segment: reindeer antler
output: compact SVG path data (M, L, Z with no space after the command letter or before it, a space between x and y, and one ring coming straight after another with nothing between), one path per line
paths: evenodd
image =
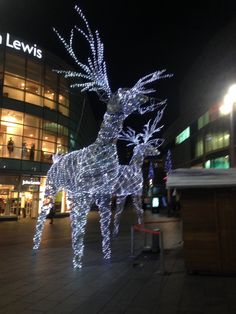
M143 132L136 134L135 130L131 129L133 128L128 127L126 133L124 130L119 134L118 138L122 140L124 140L130 142L127 146L136 145L134 146L141 144L143 141L143 144L149 144L158 147L164 142L164 139L151 139L155 133L159 133L163 126L157 127L158 124L160 120L161 120L166 106L161 110L159 110L156 117L151 124L151 118L148 122L143 128Z
M139 134L139 136L143 141L143 143L147 143L151 145L154 145L158 147L164 142L164 140L159 138L160 139L150 139L152 138L154 134L158 133L162 129L163 125L158 127L157 126L159 122L162 118L163 114L164 111L166 106L161 110L159 110L156 117L151 124L151 120L149 120L147 124L144 126L143 131L143 132Z
M139 137L141 135L137 134L137 136L135 130L134 130L130 127L128 127L126 133L124 130L119 134L118 139L124 140L127 141L131 142L126 146L136 145L140 144Z
M162 100L160 101L154 98L149 98L150 105L148 105L145 107L140 107L139 109L139 113L141 114L145 114L147 112L151 112L155 110L164 105L166 105L167 101L167 99Z
M80 67L83 72L79 72L67 71L56 70L57 73L64 74L65 78L71 77L82 78L86 82L72 84L71 87L79 87L83 89L80 91L93 91L97 92L100 96L102 100L106 101L110 98L112 94L111 90L109 86L107 75L106 64L104 60L104 46L100 38L99 32L95 30L95 34L94 36L85 17L81 9L77 6L75 6L75 9L84 22L86 27L87 32L85 32L80 28L76 26L71 30L70 39L68 43L66 41L59 33L54 27L54 30L64 45L66 49L79 67ZM79 61L73 49L74 30L77 30L88 41L92 54L92 56L88 58L88 63L87 65Z
M136 93L138 92L143 94L147 94L155 92L155 90L153 89L145 89L145 85L157 80L173 76L173 74L163 74L167 71L164 69L162 70L160 70L147 75L138 80L138 82L133 86L132 91L133 89Z

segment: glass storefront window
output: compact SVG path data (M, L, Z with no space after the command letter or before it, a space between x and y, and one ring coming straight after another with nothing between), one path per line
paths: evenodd
M46 131L56 134L57 134L58 127L59 125L57 123L45 120L43 122L43 130ZM62 127L61 125L60 127Z
M41 64L36 62L29 59L27 61L27 74L26 72L27 79L38 82L41 82L42 80L42 69L43 69Z
M25 137L34 138L38 138L39 136L38 137L39 130L40 129L28 126L24 126L24 135Z
M25 96L25 101L32 104L39 106L43 106L43 101L42 97L38 96L34 94L32 94L27 92Z
M31 115L25 114L24 123L25 125L37 127L37 128L41 127L41 119Z
M26 102L40 107L44 106L48 108L53 110L57 110L57 100L60 104L58 108L58 111L65 116L69 117L69 102L68 93L66 90L59 95L55 92L56 88L50 87L50 85L45 85L44 89L40 82L31 80L25 80L24 76L22 77L14 75L10 73L5 73L4 79L3 96L6 97L16 99L22 101L26 101ZM37 78L33 73L29 72L27 77L33 78ZM53 76L56 82L54 75Z
M195 157L198 157L203 155L203 140L202 138L198 138L196 143L195 146Z
M14 215L23 218L29 217L32 218L36 218L41 211L42 204L46 181L45 177L18 176L17 176L0 176L0 215L3 216L10 216ZM59 192L56 196L55 202L56 206L56 212L67 212L66 201L66 197L65 192Z
M21 101L24 101L24 92L13 88L11 88L4 86L3 89L3 96L6 97L14 99Z
M45 133L44 131L43 136L43 140L48 142L52 142L55 143L56 141L56 136L49 133Z
M46 98L44 100L44 106L49 108L53 110L56 110L56 103L53 101Z
M8 74L5 74L4 79L4 85L6 86L15 87L15 88L24 90L25 88L25 79L20 77L13 76Z
M65 96L60 94L59 97L59 103L67 107L68 107L68 100Z
M68 141L67 137L58 137L57 139L57 143L58 145L62 145L67 146L68 145Z
M49 99L53 101L57 100L56 99L56 95L55 91L47 87L45 87L44 90L44 97Z
M61 105L59 105L59 112L64 115L67 116L69 116L69 109Z
M23 124L23 113L8 109L2 109L2 113L1 120L7 122L15 123L19 124Z
M207 112L201 116L198 120L198 128L199 130L203 127L209 123L209 112Z
M64 153L68 152L68 142L67 137L62 133L68 133L68 129L54 122L47 121L31 115L7 109L2 109L0 124L0 157L9 158L13 158L27 160L48 162L52 162L52 155L57 152ZM58 130L60 130L62 134L58 137ZM40 127L43 126L43 129Z
M26 90L27 92L35 94L40 95L42 94L41 89L42 91L41 85L36 82L30 81L26 81Z
M215 133L217 132L208 133L205 138L205 146L206 152L208 152L223 148L229 146L229 134L226 130L225 132L221 132Z
M205 168L213 168L222 169L226 169L230 168L229 157L227 154L226 156L213 159L209 160L207 160L205 164Z
M9 50L6 54L5 67L5 71L8 72L13 73L22 77L25 77L25 57L21 56L23 55L18 55L12 52L9 52Z
M68 148L67 147L60 144L57 144L57 153L60 154L66 154L68 152Z

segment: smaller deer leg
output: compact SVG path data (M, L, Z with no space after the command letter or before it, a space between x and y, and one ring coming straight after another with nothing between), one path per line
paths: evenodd
M104 259L110 259L111 257L111 249L110 232L111 212L111 197L109 196L104 196L96 200L96 203L99 208L100 218L100 223L102 238L102 248Z
M142 224L143 222L143 212L142 205L141 196L139 195L132 195L133 203L136 210L137 215L138 219L138 224Z
M113 237L116 237L118 235L119 231L120 221L121 215L124 209L124 207L126 196L118 196L116 202L116 208L114 218L113 235Z

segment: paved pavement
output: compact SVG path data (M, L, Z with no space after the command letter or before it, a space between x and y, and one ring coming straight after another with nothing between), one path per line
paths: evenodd
M36 255L32 254L32 239L36 221L24 218L19 221L5 222L0 222L0 313L43 313L116 314L120 313L141 314L153 313L158 314L236 314L236 277L190 275L186 273L182 254L181 237L181 222L168 218L162 214L145 213L145 220L163 221L156 225L163 231L164 237L166 274L160 273L160 259L159 254L146 252L138 256L135 260L130 257L130 227L135 221L135 216L132 210L127 210L122 217L120 234L118 238L114 240L112 245L113 257L111 262L107 263L102 259L98 212L90 211L87 225L83 266L82 270L74 270L72 266L72 254L69 218L55 219L53 226L47 221L44 231L42 244L40 249ZM136 238L137 255L143 248L143 237L139 234Z

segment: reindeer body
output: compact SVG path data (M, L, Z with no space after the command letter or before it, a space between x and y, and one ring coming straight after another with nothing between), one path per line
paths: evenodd
M142 114L148 111L151 111L166 102L153 102L145 95L153 92L154 90L145 88L146 84L168 76L163 74L165 70L152 73L142 78L130 89L118 89L117 93L112 93L109 86L106 73L106 66L103 60L103 45L97 32L93 35L86 19L80 9L76 6L76 10L85 23L87 31L87 33L75 26L72 30L70 39L68 44L56 30L56 32L66 49L79 67L84 71L84 73L67 71L56 71L66 77L82 78L86 83L77 83L70 86L75 87L80 87L84 91L96 91L99 95L101 99L107 103L107 109L96 141L88 147L67 154L56 158L54 163L49 170L47 174L46 184L42 209L37 221L36 230L33 241L35 250L39 248L42 233L47 213L53 205L56 195L59 190L65 190L67 194L67 202L70 209L70 213L72 232L73 264L76 269L82 267L83 243L87 213L94 201L100 208L100 219L102 238L102 247L104 258L110 258L111 254L110 243L110 233L109 228L111 216L110 204L111 196L114 186L117 182L119 171L119 164L116 146L116 141L121 130L125 118L135 111L139 111ZM92 57L88 59L88 65L82 64L77 58L72 47L73 41L73 36L75 30L84 36L89 43L92 53ZM147 107L140 107L149 100L151 104Z

